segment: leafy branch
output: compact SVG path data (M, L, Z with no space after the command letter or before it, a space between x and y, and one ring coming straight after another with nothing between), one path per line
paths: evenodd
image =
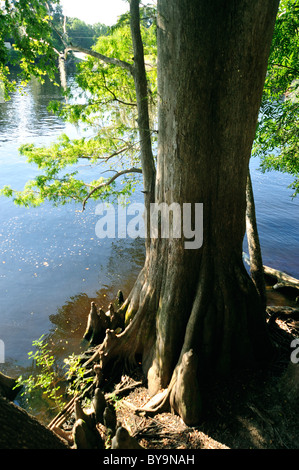
M116 179L125 174L132 173L138 173L142 174L142 170L137 168L132 168L118 172L107 181L103 182L99 185L93 188L90 192L85 198L83 202L82 212L83 210L84 212L87 201L94 193L98 191L104 187L108 186L113 183Z
M133 68L131 64L122 60L106 56L96 51L79 46L75 46L69 45L65 50L66 54L70 51L76 52L80 52L100 60L108 64L111 64L116 66L121 67L127 70L131 73L133 73Z

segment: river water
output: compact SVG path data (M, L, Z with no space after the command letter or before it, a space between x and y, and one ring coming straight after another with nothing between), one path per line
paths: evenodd
M56 354L66 356L78 351L85 328L91 300L106 308L115 299L119 288L127 295L143 263L144 257L144 241L128 239L98 239L94 229L99 217L95 215L96 202L90 199L83 213L81 205L71 204L55 208L49 203L30 209L16 206L11 200L1 197L0 204L0 337L5 346L5 363L0 365L1 370L14 376L28 364L27 354L32 348L32 342L45 334L50 338ZM0 187L8 185L17 190L21 190L28 179L33 178L38 172L17 152L20 145L30 141L38 145L48 145L64 132L74 138L81 135L81 130L48 113L47 106L52 99L62 99L58 88L48 82L42 86L34 79L28 87L26 96L14 92L11 100L0 105ZM87 179L92 171L84 160L81 171ZM142 197L141 192L134 197Z
M5 363L0 365L0 370L15 376L28 365L27 352L32 349L32 342L44 334L48 335L58 355L65 356L78 351L81 339L84 332L91 299L106 308L120 288L127 295L142 265L144 257L144 240L116 239L98 239L95 233L95 225L98 219L95 214L96 202L90 202L84 212L80 212L81 207L71 204L56 208L49 204L30 209L15 206L11 200L1 197L0 204L0 337L5 346ZM32 142L38 145L49 144L63 132L74 138L81 133L76 127L65 123L59 118L47 112L47 106L50 100L61 99L58 88L49 83L41 85L34 79L28 87L25 96L15 92L10 101L0 104L0 188L7 184L16 189L22 189L26 181L35 176L37 170L18 154L18 149L22 143ZM251 170L256 203L256 210L264 264L286 272L299 278L299 198L291 199L292 190L286 188L292 179L287 175L274 172L263 174L258 171L258 160L252 159ZM91 170L85 163L82 169L87 177ZM141 198L141 191L137 192L136 199Z

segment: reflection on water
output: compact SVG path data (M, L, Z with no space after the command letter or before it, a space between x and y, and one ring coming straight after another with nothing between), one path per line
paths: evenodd
M0 126L1 132L0 139L0 143L5 142L9 142L22 141L27 142L31 137L52 135L56 131L60 132L65 128L65 124L59 118L47 112L47 106L51 100L63 100L59 88L47 82L46 85L41 85L36 78L32 80L23 92L12 94L12 99L1 104Z
M126 299L130 291L138 273L143 266L144 258L144 241L138 239L124 247L123 239L112 243L112 254L105 265L99 265L97 269L105 271L106 280L99 289L95 291L93 296L85 294L86 292L78 294L70 298L63 306L58 309L56 314L52 314L49 318L53 326L47 336L51 342L51 344L55 344L57 357L65 357L73 353L78 353L80 350L81 341L87 325L87 317L90 310L91 301L95 302L99 308L107 311L110 303L115 301L117 296L117 292L121 289Z

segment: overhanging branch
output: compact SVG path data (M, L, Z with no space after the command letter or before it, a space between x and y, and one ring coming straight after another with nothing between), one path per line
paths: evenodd
M104 84L104 88L113 96L113 100L118 102L127 106L133 106L137 107L137 103L129 102L125 102L117 98L117 97L113 91L108 88L106 78L104 73L102 71L102 75Z
M112 64L123 68L127 70L131 73L133 74L133 69L132 65L127 62L123 61L119 59L108 57L102 54L92 50L79 46L75 46L69 45L65 50L66 53L70 51L75 52L80 52L93 57L100 60L108 64Z
M295 67L291 67L284 64L274 63L273 63L270 65L282 68L285 68L292 71L297 74L298 74L299 70L299 69Z
M134 167L129 169L118 172L114 175L108 180L93 188L83 201L82 211L86 210L85 209L86 204L88 200L94 193L98 191L102 188L108 186L113 182L119 177L125 174L132 173L137 173L142 174L142 170Z

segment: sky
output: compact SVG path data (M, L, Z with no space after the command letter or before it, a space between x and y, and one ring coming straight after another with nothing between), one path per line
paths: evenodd
M110 26L116 23L118 16L128 11L130 6L126 0L60 0L63 9L63 13L67 16L76 17L82 20L87 24L100 23Z

